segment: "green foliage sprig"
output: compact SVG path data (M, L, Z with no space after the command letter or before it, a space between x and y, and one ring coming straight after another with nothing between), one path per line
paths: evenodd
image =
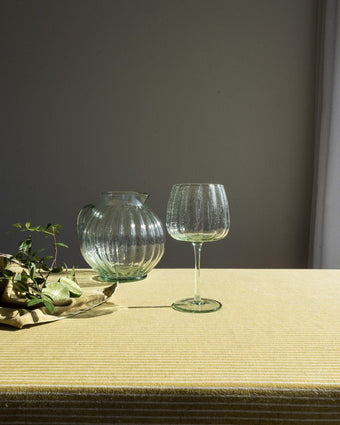
M11 280L15 291L24 295L27 299L27 306L30 307L43 303L51 314L54 310L53 298L44 291L50 274L60 273L65 269L62 267L58 267L57 263L58 247L68 248L66 244L57 241L57 237L62 227L58 224L48 224L44 226L39 225L34 227L29 220L25 224L17 223L13 225L18 231L28 233L27 237L18 244L18 252L14 255L2 255L3 261L3 266L1 272L0 280ZM32 233L40 233L46 238L52 239L53 255L43 255L44 249L33 250L32 241ZM13 263L22 267L21 272L16 273L8 267ZM75 271L73 267L72 272L71 279L75 281Z

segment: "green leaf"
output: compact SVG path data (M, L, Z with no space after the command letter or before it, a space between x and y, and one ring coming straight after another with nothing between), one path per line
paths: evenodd
M35 305L43 303L42 302L42 300L40 298L34 297L32 298L27 302L27 306L30 307Z
M19 292L24 292L24 293L28 291L29 289L28 284L21 281L15 281L13 287L14 285L14 289Z
M52 230L55 235L58 235L60 230L62 229L61 225L57 224L53 225L52 228L54 230Z
M45 296L47 295L42 295L42 300L47 310L51 313L55 312L54 311L54 305L50 298L51 297Z
M44 284L45 280L45 278L39 277L35 277L35 279L34 279L36 283L36 284L40 286Z
M16 223L12 225L14 226L12 227L18 228L16 229L21 229L22 228L22 224L20 223Z
M36 267L35 263L31 263L29 270L29 274L32 280L34 280L36 273Z
M68 248L68 245L65 244L60 242L57 242L56 245L63 247Z
M72 268L71 274L71 278L74 282L78 283L76 277L76 271L74 265Z
M27 221L25 224L25 227L28 231L31 225L31 221Z
M1 257L0 260L0 270L2 270L6 269L7 265L11 262L11 258Z
M51 272L52 273L61 273L63 271L62 267L56 267L52 269Z
M21 275L21 280L26 282L29 278L30 277L25 270L22 270Z
M73 280L69 278L65 277L61 277L59 280L60 283L66 287L69 291L71 296L73 296L78 297L82 295L82 291L78 284Z
M47 283L46 287L42 290L43 295L47 295L54 301L56 301L66 299L70 297L70 292L68 287L67 287L62 283L58 281L54 282L51 282Z
M25 253L25 254L30 253L32 245L32 241L30 236L24 240L20 242L19 246L19 250Z
M40 259L41 262L43 262L53 259L53 256L49 255L47 256L45 256Z
M6 278L10 278L14 276L15 274L16 273L8 269L4 269L6 270L3 270L3 273Z
M26 258L25 254L21 253L23 252L19 252L15 254L14 257L14 258L20 262L21 262Z

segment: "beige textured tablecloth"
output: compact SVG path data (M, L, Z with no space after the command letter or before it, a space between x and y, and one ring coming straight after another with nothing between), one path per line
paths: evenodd
M193 295L193 270L154 269L143 282L120 284L111 301L87 313L72 318L18 331L1 325L0 360L3 368L0 376L0 424L6 417L20 421L15 423L340 423L340 270L226 270L226 269L202 269L202 294L222 302L222 310L207 314L180 313L170 308L173 301ZM78 273L80 285L87 287L102 285L94 279L94 273L86 269ZM26 422L20 422L24 412Z

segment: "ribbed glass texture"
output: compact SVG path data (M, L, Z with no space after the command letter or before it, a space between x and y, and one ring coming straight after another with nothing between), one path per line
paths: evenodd
M103 281L130 281L142 279L157 265L164 253L165 235L161 222L151 209L145 204L148 194L136 192L103 192L98 206L88 205L81 210L78 216L77 225L81 252L85 260L100 276Z
M167 210L166 226L169 233L172 237L178 240L192 242L198 242L202 243L216 241L223 238L228 234L230 225L230 218L228 202L224 186L220 184L200 183L186 183L173 185L170 195Z

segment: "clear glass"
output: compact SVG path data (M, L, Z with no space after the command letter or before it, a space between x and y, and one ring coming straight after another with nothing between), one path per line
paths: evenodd
M172 307L179 311L195 313L204 313L216 311L221 308L222 304L218 301L201 297L200 288L200 267L201 251L203 243L217 241L223 238L228 234L230 226L230 215L228 202L224 186L220 184L202 183L185 183L183 184L177 184L172 187L167 207L166 226L169 233L173 238L178 240L192 243L194 251L195 263L195 284L194 297L178 301L173 303Z
M149 195L144 193L129 191L102 192L98 207L91 204L84 207L79 213L77 221L77 227L81 252L85 260L99 275L102 281L134 281L143 279L157 265L164 253L165 233L162 224L156 215L145 203Z

